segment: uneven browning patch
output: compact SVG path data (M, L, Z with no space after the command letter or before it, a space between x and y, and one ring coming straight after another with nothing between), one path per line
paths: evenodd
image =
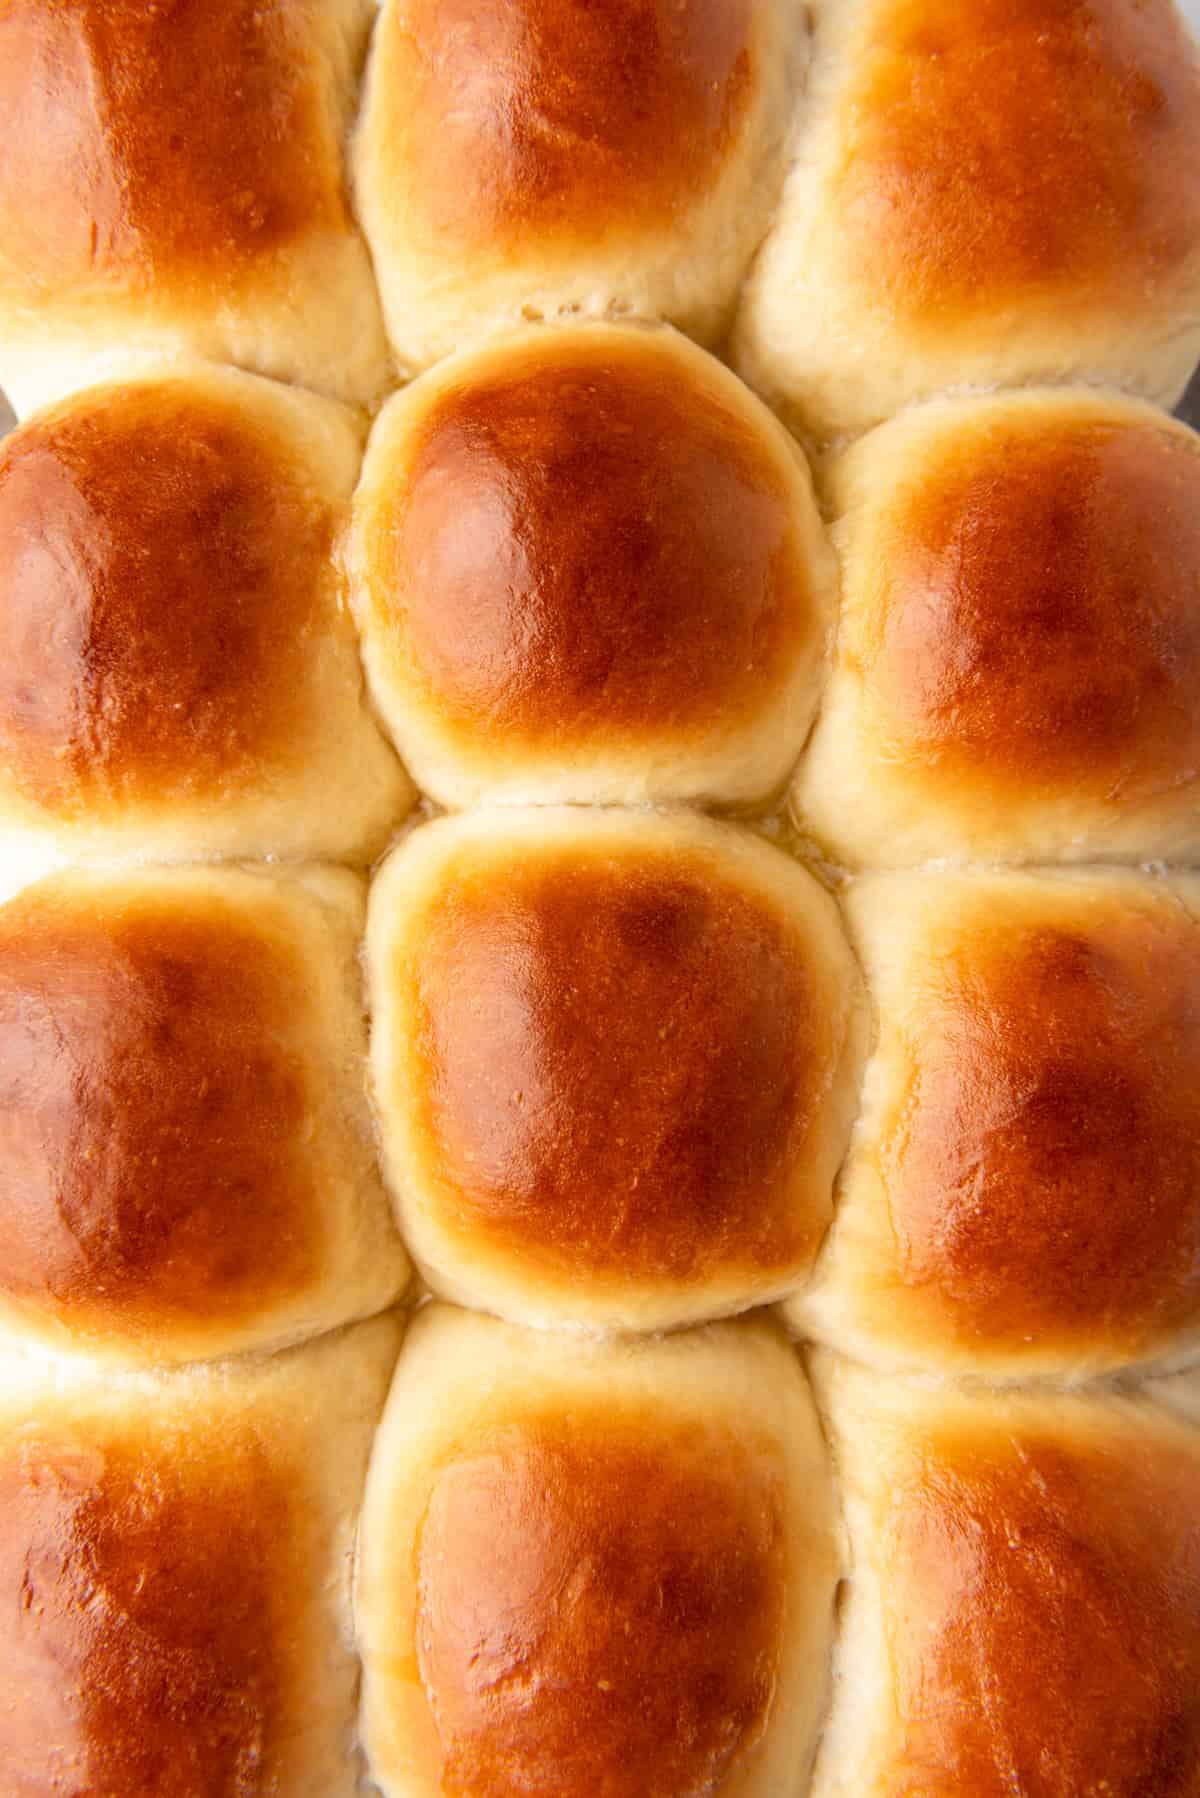
M447 1220L555 1271L620 1278L700 1279L716 1271L789 1268L814 1247L825 1225L827 1194L804 1192L802 1168L830 1094L846 1026L802 935L769 903L679 852L598 855L568 851L447 873L401 949L396 978L409 989L404 1015L423 1068L416 1084L422 1151Z
M1200 68L1181 18L1168 0L879 0L869 51L845 101L845 126L854 150L836 173L833 203L859 283L913 328L938 336L976 333L985 318L1069 294L1072 309L1140 305L1193 261L1200 230Z
M217 277L226 289L241 271L309 234L344 230L349 222L342 190L340 126L325 97L330 78L316 65L311 7L299 0L279 0L269 8L250 0L205 4L176 0L6 0L0 11L0 134L7 148L0 170L0 204L10 281L22 271L31 298L114 287L174 292Z
M706 1798L759 1740L768 1720L782 1648L788 1574L782 1471L775 1449L750 1451L729 1429L591 1408L585 1402L567 1418L556 1414L492 1429L445 1464L437 1475L419 1536L418 1661L443 1753L440 1787L457 1798L484 1792L499 1798Z
M449 388L414 432L401 475L368 522L375 630L403 677L453 730L476 737L484 730L548 753L573 746L689 740L735 729L772 705L799 661L816 656L822 629L796 498L775 444L664 346L554 348L552 343L517 354L516 365Z
M388 54L376 77L386 95L393 167L402 167L415 231L445 249L520 251L600 241L613 230L650 233L672 228L679 209L709 191L740 133L759 72L755 62L753 0L609 0L601 8L585 0L406 0L402 22L385 41Z
M327 567L335 523L331 507L316 494L296 458L277 435L237 405L183 386L147 384L74 403L26 426L0 448L0 754L20 792L32 803L74 821L127 805L231 796L266 769L287 770L309 724L304 713L309 664L333 626Z

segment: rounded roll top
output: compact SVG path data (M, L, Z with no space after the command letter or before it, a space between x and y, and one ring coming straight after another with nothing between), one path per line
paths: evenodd
M0 373L16 393L41 372L26 365L124 350L132 342L214 356L358 399L368 398L385 377L382 335L368 259L346 206L343 145L371 16L370 0L286 0L267 8L247 0L205 6L151 5L139 0L10 0L0 17L0 130L10 147L0 174L0 311L9 341L0 356ZM319 267L343 308L348 342L339 340L315 278ZM313 284L314 304L300 311L288 286L298 280Z
M1174 0L848 0L819 18L814 68L783 205L745 295L738 333L739 356L756 384L790 406L806 427L825 439L861 431L918 398L963 385L1024 385L1040 379L1106 381L1171 406L1183 391L1200 353L1200 192L1193 174L1200 156L1200 55Z
M797 790L800 813L831 852L857 866L949 855L1010 859L1193 856L1200 844L1196 797L1200 754L1200 438L1163 415L1112 396L1044 393L942 402L908 414L865 439L837 465L832 478L846 601L834 675Z
M568 1340L556 1345L552 1368L537 1338L436 1306L414 1326L374 1454L365 1509L358 1600L365 1659L364 1729L375 1776L388 1798L487 1790L502 1798L542 1790L570 1798L643 1798L646 1793L726 1791L767 1798L808 1762L826 1654L835 1562L820 1436L801 1373L781 1340L761 1324L609 1350Z
M1200 1735L1194 1696L1200 1676L1200 1531L1195 1508L1200 1436L1151 1402L1064 1395L1002 1399L885 1385L845 1369L821 1384L846 1485L855 1581L844 1616L846 1661L814 1786L814 1797L999 1798L1017 1788L1040 1794L1099 1791L1126 1798L1149 1791L1183 1795L1193 1788Z
M949 876L865 880L853 893L849 913L876 1007L879 1040L817 1290L804 1304L804 1323L850 1352L885 1362L1006 1375L1092 1372L1180 1352L1200 1329L1196 1244L1200 1234L1200 1131L1192 1102L1200 1066L1200 888L1189 876L1167 883L1129 874Z
M740 280L768 221L782 172L783 143L807 45L803 8L792 0L623 0L598 8L580 0L386 0L375 36L356 151L356 188L394 346L403 361L423 366L507 323L579 312L665 318L708 340L727 323Z
M482 796L525 800L758 799L779 784L797 758L815 706L832 603L831 571L806 469L797 450L769 414L721 366L672 333L613 327L533 330L437 369L394 398L375 429L356 503L354 594L374 693L389 729L427 790L448 804L467 804Z
M284 1342L383 1308L404 1284L405 1262L379 1185L362 1080L366 1043L355 958L363 901L351 876L313 875L310 884L239 872L62 874L0 908L0 1217L7 1246L0 1264L0 1319L16 1337L113 1359L177 1362Z
M355 476L360 437L349 413L248 377L214 371L93 389L25 423L0 451L0 819L89 854L153 846L156 855L370 853L410 803L406 784L365 706L353 632L341 605L332 552Z
M830 898L780 852L727 828L684 817L659 819L544 811L438 823L412 836L373 890L368 942L374 1025L373 1064L388 1172L409 1238L436 1288L532 1321L575 1319L645 1328L742 1308L800 1284L828 1222L831 1184L848 1132L858 1045L857 980Z
M278 1790L303 1798L353 1798L360 1785L351 1743L357 1671L348 1643L350 1600L347 1550L399 1332L388 1320L275 1360L235 1362L219 1378L101 1379L80 1372L64 1383L47 1370L5 1368L0 1418L0 1763L12 1794L199 1792L227 1798Z

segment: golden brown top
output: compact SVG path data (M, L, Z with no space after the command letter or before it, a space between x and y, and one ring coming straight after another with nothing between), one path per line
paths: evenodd
M395 977L408 989L408 1028L423 1070L414 1082L422 1158L451 1223L561 1275L700 1281L717 1273L790 1269L816 1245L826 1207L796 1200L796 1167L821 1123L845 1028L815 950L773 905L679 848L590 854L575 840L559 849L506 861L451 866L396 957Z
M1200 65L1172 0L880 0L867 54L845 103L855 151L840 173L835 202L860 282L918 331L973 333L982 318L1013 305L1053 303L1056 294L1069 296L1073 314L1137 301L1194 262L1200 242Z
M892 1496L879 1547L888 1578L888 1648L895 1681L896 1731L903 1748L886 1788L892 1798L1058 1798L1065 1794L1101 1793L1110 1798L1196 1798L1200 1785L1200 1519L1196 1504L1198 1456L1114 1427L1111 1431L1064 1447L1058 1427L953 1439L930 1446L922 1471Z
M755 83L761 79L753 37L755 0L610 0L601 8L585 0L407 0L381 44L374 78L387 102L389 177L402 183L418 236L439 246L511 254L601 240L611 231L648 233L671 228L679 209L711 190L738 139Z
M312 1532L286 1478L252 1437L224 1438L209 1454L198 1454L195 1440L140 1442L101 1427L82 1432L32 1424L6 1441L0 1453L0 1758L10 1798L90 1798L94 1794L161 1794L163 1798L266 1798L294 1768L288 1746L303 1721L303 1685L313 1675L311 1630L297 1596L312 1586Z
M1019 1343L1030 1337L1091 1341L1097 1331L1131 1349L1200 1317L1200 1124L1194 1100L1200 1075L1200 928L1169 898L1126 906L1102 893L1089 903L1077 890L1008 907L985 886L940 941L938 958L920 980L926 995L914 1024L909 1081L878 1155L902 1276L911 1286L930 1288L960 1334Z
M313 1140L326 1084L338 1076L306 998L311 973L303 937L290 936L264 885L261 918L210 895L200 904L170 888L123 902L118 891L76 904L49 883L0 910L0 1290L17 1305L60 1318L75 1331L236 1322L311 1286L320 1274L324 1242L321 1142Z
M895 751L939 781L986 777L989 789L1019 799L1070 786L1112 802L1136 803L1175 790L1200 770L1200 452L1183 433L1081 417L1049 421L1038 413L952 438L885 520L872 554L864 655L866 677L879 692Z
M569 1415L534 1416L489 1430L446 1460L435 1480L418 1539L417 1657L442 1754L441 1791L515 1798L535 1793L567 1798L706 1798L755 1746L768 1720L782 1647L788 1578L783 1471L775 1449L747 1449L744 1431L613 1409L596 1411L585 1402Z
M228 0L203 5L145 0L6 0L0 11L0 137L7 147L0 168L0 205L6 261L25 278L30 298L116 285L174 292L216 278L225 290L242 270L307 234L343 229L349 224L342 186L340 123L328 103L329 74L315 62L311 6L304 0Z
M223 394L167 382L101 390L32 421L0 447L0 758L26 801L72 821L147 801L233 797L267 765L284 770L311 745L312 724L305 709L309 662L333 622L328 566L336 516L280 430Z
M410 681L452 729L495 732L545 750L587 739L620 744L667 732L681 741L744 722L778 696L801 650L811 651L821 629L795 487L780 447L748 410L694 370L670 339L622 339L599 330L585 343L547 341L515 351L502 366L445 388L416 427L396 478L367 524L375 631Z

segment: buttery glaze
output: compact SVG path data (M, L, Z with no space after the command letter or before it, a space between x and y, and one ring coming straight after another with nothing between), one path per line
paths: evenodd
M349 222L341 181L339 130L307 39L312 8L301 0L278 0L270 8L251 0L202 5L172 0L8 0L0 10L0 135L6 146L0 169L0 213L6 222L6 280L21 280L35 303L46 287L85 294L113 286L135 289L151 303L156 289L183 290L216 277L226 289L239 272L313 231L341 232Z
M525 247L601 241L612 229L648 233L670 227L679 208L707 192L744 120L755 75L752 46L753 0L574 0L407 0L402 25L385 38L387 54L375 77L389 94L390 159L404 170L413 232L441 246L517 254Z
M374 627L385 652L450 728L476 737L482 729L537 750L667 739L678 746L745 723L772 704L800 661L817 655L824 624L813 583L793 472L780 445L680 358L670 337L620 342L599 333L558 346L553 336L446 390L416 428L401 470L368 521Z
M558 1272L700 1280L718 1270L790 1268L816 1245L826 1218L826 1193L797 1190L796 1169L819 1125L845 1042L846 995L832 992L804 937L771 903L716 875L707 860L674 849L603 856L572 842L561 851L449 870L406 938L395 975L407 992L405 1020L424 1068L416 1097L424 1157L450 1216Z
M913 328L945 343L948 333L974 337L982 319L1063 294L1076 314L1165 286L1187 266L1200 232L1200 70L1177 9L1158 0L881 0L872 9L870 43L843 106L854 153L839 170L835 200L856 279Z
M890 759L919 768L933 800L938 787L984 783L1002 805L1074 790L1116 804L1146 802L1195 780L1200 765L1200 454L1189 439L1145 424L1103 423L1087 417L1045 420L1040 413L958 431L884 516L873 544L861 654L862 674L877 705Z
M267 765L288 769L306 723L305 698L312 658L336 627L327 565L336 520L283 436L235 403L185 385L150 383L110 390L33 420L0 447L0 758L25 800L74 821L149 800L233 797Z
M767 1723L782 1648L788 1575L782 1471L765 1445L750 1452L743 1435L725 1427L583 1402L566 1418L556 1413L486 1428L444 1463L436 1474L418 1537L417 1662L442 1753L439 1789L456 1798L691 1798L706 1798L753 1748Z
M317 1283L325 1249L318 1133L324 1085L339 1074L314 1050L308 943L292 938L263 895L260 914L209 897L202 905L171 891L131 901L97 891L86 903L62 903L50 882L0 909L0 1293L13 1304L56 1317L73 1333L154 1330L223 1319L232 1325Z
M1200 1527L1195 1500L1200 1462L1193 1442L1181 1449L1124 1426L1115 1409L1097 1426L1066 1438L1049 1418L1023 1427L944 1432L923 1444L922 1466L890 1496L880 1517L877 1555L887 1571L888 1647L897 1707L886 1778L871 1789L890 1798L1050 1798L1096 1793L1109 1798L1195 1798L1200 1789Z
M69 1432L32 1422L5 1440L0 1460L0 1748L7 1798L86 1798L155 1793L158 1798L252 1798L281 1788L288 1725L306 1669L306 1630L288 1610L310 1578L305 1559L316 1548L286 1479L251 1431L203 1446L186 1431L138 1424L81 1426Z
M895 1241L895 1278L929 1303L923 1329L988 1346L1118 1344L1135 1355L1200 1321L1200 1125L1194 1103L1200 1072L1200 927L1172 896L1136 888L1121 897L1046 884L1010 897L985 884L941 921L927 959L907 976L921 1000L900 1026L908 1079L876 1156Z

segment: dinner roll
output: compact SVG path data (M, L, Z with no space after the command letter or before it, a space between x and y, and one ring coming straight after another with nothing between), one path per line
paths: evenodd
M823 1445L803 1372L781 1336L765 1323L717 1326L680 1336L619 1346L526 1334L494 1321L435 1305L415 1320L374 1448L364 1510L356 1608L365 1669L363 1731L371 1774L386 1798L437 1798L450 1793L509 1798L799 1798L804 1792L826 1691L837 1558Z
M150 850L158 860L269 854L366 859L378 851L411 802L411 790L367 709L353 628L343 602L332 553L357 474L362 436L351 415L327 402L235 372L199 369L90 390L32 419L0 446L0 830L41 833L75 858Z
M1200 853L1200 437L1147 406L1079 390L942 401L910 412L862 441L833 467L830 484L843 577L843 607L834 669L815 736L797 775L796 806L805 827L833 858L854 867L913 864L928 858L1195 860Z
M833 1715L823 1742L812 1798L1147 1798L1193 1798L1200 1768L1200 1435L1164 1406L1115 1396L970 1396L951 1387L884 1382L841 1364L820 1370L850 1533L851 1573L836 1656Z
M1200 356L1200 59L1173 0L841 0L821 5L802 128L779 213L745 293L737 329L737 359L750 380L814 434L827 439L864 430L916 398L961 385L1005 386L1041 380L1101 380L1173 406Z
M785 140L808 51L807 8L799 0L519 0L384 0L371 54L355 155L357 200L379 279L389 336L402 364L423 367L484 334L528 319L573 314L625 314L668 319L707 342L724 332L748 263L766 230L783 180Z
M746 1308L795 1290L806 1275L829 1220L831 1189L855 1108L860 1025L857 974L833 900L787 856L748 833L687 815L597 813L552 809L442 819L409 836L372 888L367 945L373 1021L372 1065L386 1168L407 1242L436 1292L536 1325L565 1321L626 1329L654 1329Z
M396 1351L399 1327L385 1319L292 1354L160 1378L6 1366L0 1380L0 1777L11 1798L275 1798L354 1798L360 1789L353 1733L357 1670L352 1652L349 1579L355 1525L370 1444Z
M803 1331L883 1366L980 1373L993 1378L1093 1374L1125 1364L1195 1352L1200 1320L1200 879L1103 872L904 875L865 880L849 894L849 920L877 1013L876 1049L817 1284L795 1316Z
M615 802L675 799L759 800L780 786L796 762L816 704L833 604L834 573L803 457L776 420L718 363L670 330L594 325L529 329L486 349L451 359L392 399L375 428L356 502L351 579L372 689L382 717L424 789L448 805L480 800Z
M207 356L363 402L386 385L388 360L370 262L347 207L344 149L374 4L369 0L223 0L210 4L154 4L149 0L5 0L0 18L0 380L21 413L93 380L133 349Z
M404 1285L405 1263L377 1173L364 1081L366 1038L357 956L363 909L362 884L346 873L320 870L289 878L229 869L58 874L0 909L0 1329L20 1339L115 1360L176 1362L287 1342L384 1308Z

